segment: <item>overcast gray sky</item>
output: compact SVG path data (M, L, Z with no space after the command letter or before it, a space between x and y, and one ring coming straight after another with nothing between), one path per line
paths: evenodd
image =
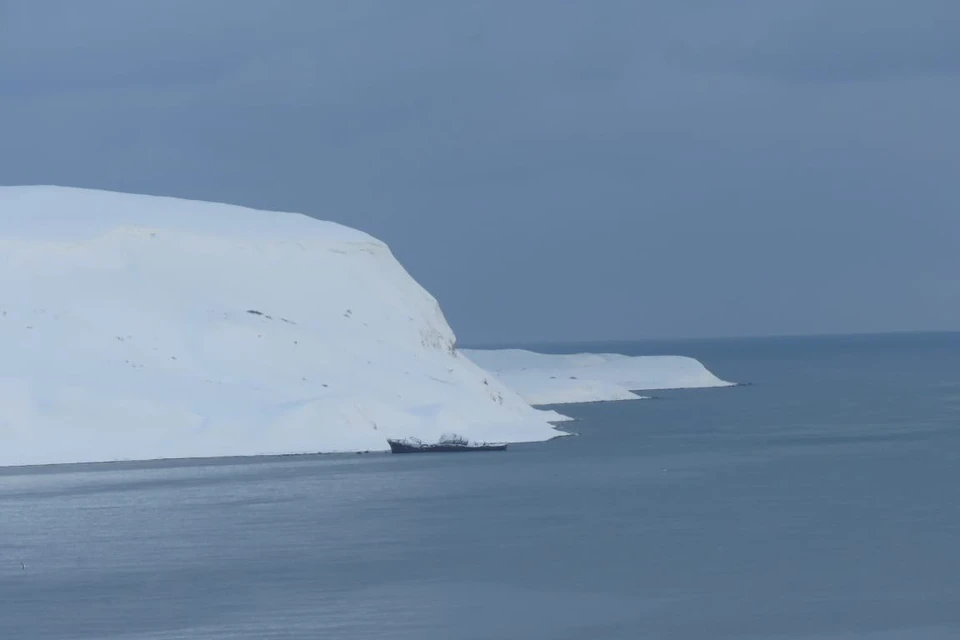
M300 211L360 228L385 240L414 277L438 297L461 342L606 339L960 328L960 3L955 0L652 0L493 0L469 3L446 0L0 0L0 184L52 183L225 201L259 207Z

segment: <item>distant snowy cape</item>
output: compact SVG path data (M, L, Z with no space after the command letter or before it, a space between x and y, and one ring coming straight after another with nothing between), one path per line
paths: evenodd
M545 354L516 349L498 350L464 350L464 354L486 369L496 374L504 384L515 390L528 402L535 405L542 405L635 399L641 397L633 391L644 390L721 387L733 386L733 383L721 380L695 359L681 356L629 356L617 354L584 353L578 354Z
M436 301L408 275L383 243L361 232L298 214L261 211L229 205L99 191L45 187L0 187L0 465L340 451L388 450L386 438L414 436L431 441L448 431L485 441L539 441L561 435L551 423L564 416L534 409L517 394L455 349L455 339Z

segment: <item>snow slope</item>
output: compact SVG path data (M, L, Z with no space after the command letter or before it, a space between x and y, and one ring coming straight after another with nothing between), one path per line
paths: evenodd
M505 384L516 391L530 404L539 405L634 399L641 398L632 391L644 390L717 387L733 385L718 378L693 358L677 356L629 356L617 354L545 354L516 349L499 350L463 350L463 354L485 369L490 370Z
M406 273L383 243L358 231L298 214L260 211L229 205L59 187L0 187L0 465L387 449L386 437L416 436L428 442L451 430L476 440L536 441L562 435L548 423L564 417L532 408L505 385L454 350L455 339L436 301Z

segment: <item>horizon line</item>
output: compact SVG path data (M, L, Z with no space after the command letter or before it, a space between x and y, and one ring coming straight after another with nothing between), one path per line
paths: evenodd
M538 340L465 341L456 345L457 349L475 349L506 348L535 345L552 346L577 345L595 345L625 343L655 343L755 340L821 338L840 338L918 335L939 335L960 334L960 329L919 329L917 330L902 330L814 333L752 334L743 334L691 337L649 337L627 338Z

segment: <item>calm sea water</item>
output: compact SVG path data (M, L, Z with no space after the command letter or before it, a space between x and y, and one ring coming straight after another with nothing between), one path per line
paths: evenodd
M656 400L565 407L581 435L497 453L462 456L333 456L154 464L97 465L0 471L0 639L326 638L587 640L661 638L960 639L960 335L905 336L575 345L631 353L682 353L698 357L722 377L755 384L731 389L657 393Z

